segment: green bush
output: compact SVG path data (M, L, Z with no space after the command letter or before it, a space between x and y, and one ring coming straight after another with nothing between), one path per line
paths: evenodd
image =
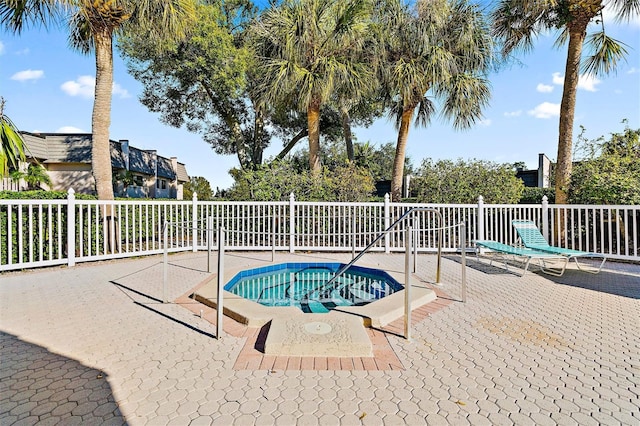
M478 202L478 197L482 195L485 203L493 204L510 203L517 203L520 199L524 189L524 185L521 179L517 178L511 164L501 164L480 160L473 160L465 161L459 158L456 162L449 160L442 160L435 162L429 158L422 163L414 182L414 194L421 203L441 203L474 204Z
M518 204L541 204L544 196L548 197L548 203L552 205L555 201L555 190L556 189L552 188L525 187L521 197Z
M261 166L254 170L239 170L235 169L231 171L235 181L233 185L227 193L226 199L241 201L245 200L266 201L287 201L293 192L297 201L365 201L370 199L375 188L373 180L368 171L351 163L335 167L330 173L326 168L319 174L315 175L306 170L299 171L295 165L287 161L277 161L270 164Z

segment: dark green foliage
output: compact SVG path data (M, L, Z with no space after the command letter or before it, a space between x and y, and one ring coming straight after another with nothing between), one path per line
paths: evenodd
M524 188L523 192L518 204L540 204L545 195L548 199L548 203L553 204L555 200L555 188L525 187Z
M325 167L319 175L313 175L309 170L299 170L293 162L287 161L279 161L259 167L255 170L231 170L235 182L228 193L228 198L232 200L279 201L285 201L289 199L289 194L294 193L297 201L364 201L369 200L374 189L373 180L369 172L350 163L335 167L330 173Z
M196 177L191 177L190 181L184 184L184 200L192 200L194 191L197 195L198 199L204 201L213 199L215 194L214 194L209 182L206 178L199 176L194 176Z
M461 159L456 161L444 160L434 162L430 159L426 159L422 164L414 181L414 192L419 202L434 203L477 203L479 195L483 195L485 203L516 203L521 197L524 186L523 181L517 178L511 164L501 164L480 160L473 160L465 161Z
M578 139L577 149L582 153L582 158L574 166L569 193L569 203L576 204L635 205L640 204L640 129L634 130L626 127L622 133L613 133L608 141L603 137L593 140L587 140L583 138L584 129Z

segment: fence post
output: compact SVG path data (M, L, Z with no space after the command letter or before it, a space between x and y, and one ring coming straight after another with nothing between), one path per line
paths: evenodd
M193 243L192 251L197 253L198 248L197 244L198 228L198 217L197 206L198 202L197 193L194 191L192 199L192 245Z
M163 303L168 303L167 289L168 285L168 232L169 222L165 220L163 227Z
M388 193L384 197L384 230L388 229L390 225L391 214L390 205L390 197ZM389 233L385 233L384 240L384 245L385 253L390 253L390 238Z
M289 247L290 253L294 253L295 231L295 196L292 191L289 198L289 222L290 229L289 234L289 241L290 239Z
M406 228L405 235L405 293L404 308L405 312L404 319L404 336L406 340L410 340L411 318L411 262L412 240L412 235L413 231L411 226Z
M476 236L475 240L485 240L484 217L484 200L482 194L478 198L477 216L476 225L477 223Z
M225 229L220 226L218 233L218 270L217 285L216 308L217 312L216 323L216 339L220 341L223 331L223 309L224 273L224 262L225 240Z
M545 238L549 241L549 214L548 216L549 208L548 198L545 194L542 199L541 209L542 209L541 216L542 214L542 232Z
M76 262L75 255L76 240L75 237L76 230L75 229L75 191L71 188L69 188L67 196L67 265L70 267L74 266Z

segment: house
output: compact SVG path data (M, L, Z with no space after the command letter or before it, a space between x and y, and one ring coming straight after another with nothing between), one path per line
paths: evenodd
M516 173L517 177L523 180L525 187L529 187L550 188L550 179L552 163L548 157L544 153L540 153L538 157L538 168L531 170L518 169Z
M144 150L130 146L128 140L110 141L111 161L114 174L114 195L120 197L145 198L183 198L183 184L189 180L185 165L177 161L176 157L167 158L161 156L154 150ZM92 173L92 162L91 158L92 134L40 133L21 132L28 150L27 154L28 160L37 160L46 170L51 180L51 187L46 189L65 191L72 187L77 193L95 194L95 183ZM15 190L24 190L26 186L22 182Z

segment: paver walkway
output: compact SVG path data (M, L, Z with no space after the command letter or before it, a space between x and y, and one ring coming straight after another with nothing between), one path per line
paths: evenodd
M640 265L609 262L598 276L569 270L561 278L529 273L522 278L468 258L468 303L459 303L460 257L452 256L443 259L443 290L453 301L414 324L411 342L393 333L384 334L402 369L375 370L239 369L234 367L248 339L227 334L217 341L214 324L176 303L162 304L162 257L153 257L4 274L0 275L0 425L27 424L222 424L290 425L463 424L640 424ZM170 256L168 300L176 300L206 278L206 257L202 252ZM230 253L225 258L226 267L253 267L270 262L270 253ZM368 254L363 260L389 270L403 271L403 255ZM422 255L415 279L433 280L435 257ZM276 262L315 258L349 260L349 255L317 254L297 255L277 254Z

